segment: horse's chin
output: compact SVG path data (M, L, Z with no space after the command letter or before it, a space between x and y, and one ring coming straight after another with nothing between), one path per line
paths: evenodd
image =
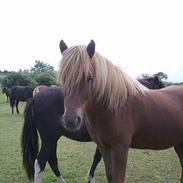
M63 121L62 122L62 126L63 126L65 130L72 132L75 132L80 130L82 125L82 121L81 123L76 125L76 124L71 123L67 123Z
M68 131L73 132L79 131L80 130L82 125L81 125L74 127L67 125L63 127Z

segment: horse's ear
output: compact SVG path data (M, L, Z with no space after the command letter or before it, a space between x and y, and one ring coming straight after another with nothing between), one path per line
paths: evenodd
M95 42L92 40L91 40L87 47L87 52L90 57L91 58L92 58L95 52Z
M159 84L160 81L157 75L156 77L155 75L154 80L155 84Z
M68 48L66 44L63 40L61 40L59 45L61 53L62 53Z

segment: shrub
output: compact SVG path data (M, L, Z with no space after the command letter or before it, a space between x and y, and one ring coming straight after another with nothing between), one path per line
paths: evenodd
M12 72L2 79L2 86L5 87L11 88L11 87L19 85L22 86L31 86L33 87L37 85L36 81L35 81L30 77L27 75L21 74L23 73Z
M34 76L33 76L35 80L38 84L39 85L47 85L45 86L55 85L56 84L56 80L55 77L54 77L50 74L46 72L41 72L43 73L34 73Z

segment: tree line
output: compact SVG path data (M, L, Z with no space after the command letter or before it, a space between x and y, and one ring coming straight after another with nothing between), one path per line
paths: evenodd
M56 75L56 71L55 71L53 66L49 65L49 64L39 60L36 60L34 65L32 66L30 70L21 70L21 69L17 72L13 71L9 71L5 70L4 71L0 71L0 76L1 74L0 80L2 87L6 87L10 88L14 86L20 85L21 86L30 86L33 88L34 88L39 85L44 85L48 86L52 85L56 85L58 84Z
M24 86L30 86L34 88L39 85L44 85L48 86L53 85L58 85L57 76L56 71L55 71L53 66L49 65L49 64L39 60L36 60L33 66L30 70L26 69L22 70L21 68L18 72L3 70L5 71L0 71L0 84L4 87L6 87L11 88L11 87L19 85ZM166 84L166 85L170 85L174 84L179 85L183 85L183 83L172 83L165 81L168 77L168 75L162 72L159 72L152 75L150 75L147 73L142 73L141 76L142 78L146 78L151 77L158 76L159 79L164 81Z

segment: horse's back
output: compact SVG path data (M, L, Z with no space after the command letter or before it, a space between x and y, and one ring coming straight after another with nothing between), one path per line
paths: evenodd
M45 107L50 107L57 108L57 105L62 106L63 104L63 94L61 88L51 88L47 87L49 88L44 88L46 89L38 93L34 96L34 101L40 104L41 104L42 110ZM54 107L53 105L54 103Z
M160 90L158 90L156 91L160 97L165 96L168 98L166 99L171 101L174 100L175 103L176 101L177 105L183 105L183 86L171 85L173 86L169 86Z
M38 93L34 96L34 101L36 109L36 110L40 115L40 117L47 117L48 113L42 114L43 113L47 111L51 112L51 114L53 113L58 114L56 113L60 113L62 114L64 110L63 107L63 94L61 88L51 88L47 87L49 88L44 88L46 89Z
M32 87L28 87L30 86L26 87L25 87L24 91L25 99L26 101L28 98L32 98L33 96L33 91Z

